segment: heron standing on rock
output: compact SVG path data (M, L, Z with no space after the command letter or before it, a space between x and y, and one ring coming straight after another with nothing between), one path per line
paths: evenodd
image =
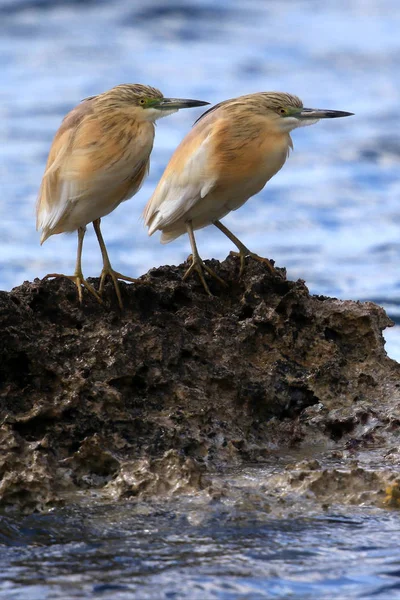
M219 221L228 213L239 208L252 196L258 193L273 176L283 167L292 145L290 130L316 123L319 119L351 116L350 112L304 108L300 98L289 94L274 92L264 92L251 94L221 102L204 113L196 122L193 128L177 148L144 211L144 218L150 235L158 230L162 230L161 243L167 243L187 232L192 247L192 263L184 276L184 280L196 269L207 293L211 294L202 272L204 270L223 284L213 270L202 261L197 250L194 231L214 223L238 248L242 275L246 255L264 262L271 273L276 272L269 260L253 253L231 232Z
M67 114L55 136L50 151L37 202L37 228L42 230L41 244L51 235L78 230L78 247L75 274L70 276L54 273L45 277L66 277L74 281L77 287L80 302L82 302L82 285L88 289L100 302L106 275L112 278L120 307L122 303L118 280L136 281L115 271L111 266L100 228L100 219L111 212L122 202L133 196L140 188L149 170L149 160L153 145L155 130L154 121L184 108L202 106L210 103L196 100L164 98L161 92L155 88L139 84L123 84L101 94L86 99ZM81 262L82 248L86 225L92 221L103 257L103 268L101 273L99 293L83 278Z

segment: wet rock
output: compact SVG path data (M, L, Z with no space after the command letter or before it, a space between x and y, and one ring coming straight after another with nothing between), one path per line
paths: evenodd
M176 494L189 493L197 491L207 486L210 482L205 475L205 466L192 459L181 456L174 450L168 450L161 458L155 459L145 458L123 464L117 477L107 486L106 494L115 500L127 498L147 496L167 497Z
M261 264L250 260L242 280L238 280L239 262L231 256L222 263L209 263L228 284L226 289L210 280L213 297L208 297L196 279L181 281L186 265L153 269L134 285L121 284L125 310L119 313L112 285L107 286L103 305L85 293L83 307L78 306L74 285L68 280L26 282L9 293L0 292L0 421L1 425L0 500L3 504L28 510L39 509L65 498L65 494L95 488L114 498L190 492L209 487L209 475L222 467L266 461L278 449L317 447L327 450L345 446L353 456L362 449L390 444L396 448L400 414L400 366L386 356L382 330L392 324L382 308L374 304L346 301L310 295L305 284L270 275Z
M46 452L42 452L40 442L27 442L7 426L3 425L0 432L0 445L1 449L0 466L0 497L3 505L20 508L25 512L44 509L47 505L58 503L58 494L63 488L62 481L56 481L55 464L52 456Z

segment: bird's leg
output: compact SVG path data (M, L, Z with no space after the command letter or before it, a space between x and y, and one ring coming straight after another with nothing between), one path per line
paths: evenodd
M79 227L78 230L78 241L77 254L76 265L74 275L70 275L72 276L56 273L48 274L43 278L44 280L49 278L58 277L64 277L73 281L77 288L79 301L81 305L83 298L82 295L82 285L101 303L103 302L100 297L93 287L87 282L83 276L81 262L83 245L83 241L86 231L86 227Z
M138 280L121 274L122 273L116 272L112 267L108 255L105 243L101 232L100 225L101 220L100 218L93 221L93 226L98 240L102 255L103 261L103 267L100 278L100 282L99 293L102 294L106 276L109 275L112 279L118 300L118 304L122 310L123 306L121 294L118 282L118 279L131 282L135 282Z
M205 264L199 255L196 243L192 225L191 221L187 221L186 226L187 232L189 237L192 250L192 263L184 275L182 280L186 280L194 270L196 270L202 283L205 290L208 295L212 296L208 286L205 280L203 270L207 272L213 277L221 284L226 287L226 284L210 267Z
M214 221L214 225L232 241L239 250L239 252L235 252L231 251L231 255L240 257L240 268L239 277L241 277L243 273L245 265L245 259L247 255L254 259L265 264L267 268L271 274L277 275L278 273L271 263L269 259L260 256L250 251L236 236L219 221Z

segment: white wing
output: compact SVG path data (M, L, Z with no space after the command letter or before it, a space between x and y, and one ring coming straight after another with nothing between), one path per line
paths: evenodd
M144 215L145 223L149 228L149 235L153 234L156 230L165 228L180 220L193 206L208 194L215 184L216 179L207 175L207 165L209 157L211 136L209 133L199 146L187 159L181 168L176 168L174 159L172 159L146 207Z

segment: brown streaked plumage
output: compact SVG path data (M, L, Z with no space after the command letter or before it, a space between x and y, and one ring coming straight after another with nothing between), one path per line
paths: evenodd
M136 281L113 270L110 263L100 227L100 219L111 212L122 202L133 196L140 188L149 170L149 161L154 139L154 122L159 118L173 113L180 109L208 104L203 101L166 98L155 88L139 84L123 84L99 95L88 98L72 110L64 119L54 138L49 154L37 201L37 228L42 230L41 244L51 235L78 230L78 249L75 273L68 277L76 283L80 301L82 300L82 284L100 301L106 275L112 276L120 307L122 303L118 280ZM82 246L86 225L92 221L103 257L103 269L101 274L99 295L83 277L81 265ZM65 276L58 274L50 274L45 277Z
M290 150L293 146L289 132L294 128L315 123L318 119L348 116L352 114L347 112L304 108L300 99L289 94L276 92L264 92L243 96L222 102L206 111L195 123L193 128L177 148L144 211L144 219L151 235L158 230L162 230L161 243L167 243L187 232L190 239L192 250L192 264L186 273L184 279L194 270L198 272L205 289L210 293L203 274L203 269L221 281L209 267L204 264L198 253L193 231L211 224L215 225L239 248L242 274L246 255L265 263L271 273L276 272L269 261L254 254L219 221L231 211L238 209L252 196L258 193L265 185L283 166Z

